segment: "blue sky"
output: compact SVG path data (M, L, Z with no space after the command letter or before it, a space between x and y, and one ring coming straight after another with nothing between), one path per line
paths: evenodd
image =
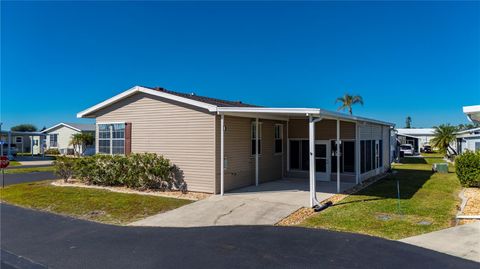
M1 120L7 128L18 123L32 123L41 128L60 122L86 122L75 117L76 113L135 85L160 86L174 90L276 107L315 107L336 110L335 98L347 92L364 96L365 106L354 107L354 114L393 122L402 128L407 115L412 117L414 127L428 127L444 123L467 123L461 106L480 104L480 4L476 2L451 3L409 2L404 3L316 2L237 2L143 2L139 3L119 2L1 2Z

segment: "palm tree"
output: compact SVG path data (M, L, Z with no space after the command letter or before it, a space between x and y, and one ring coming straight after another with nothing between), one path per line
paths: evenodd
M86 149L87 145L92 145L94 142L94 135L90 133L79 133L72 135L72 136L69 144L73 146L74 152L74 154L79 156L84 154L84 153Z
M340 97L336 99L335 103L339 102L342 103L338 110L344 110L348 108L350 115L352 115L352 105L359 104L363 105L363 99L361 96L357 95L353 96L348 94L346 94L342 97Z
M449 125L451 124L445 124L447 125L442 124L442 125L435 127L434 133L434 137L431 141L433 147L438 148L440 152L444 154L448 157L449 150L451 150L456 156L457 152L449 145L456 140L456 136L455 134L457 130L458 129L454 126Z

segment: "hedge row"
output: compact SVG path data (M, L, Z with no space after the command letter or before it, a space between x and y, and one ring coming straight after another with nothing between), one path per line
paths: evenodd
M474 152L470 151L466 151L460 155L455 158L455 163L456 173L462 185L466 187L480 187L480 151Z
M74 177L87 184L107 186L123 186L143 190L149 189L160 190L170 190L175 189L183 192L187 192L187 186L183 178L183 174L175 165L171 165L169 160L159 155L152 153L143 153L141 154L132 154L127 156L117 155L99 155L77 158L64 157L62 156L58 157L54 163L56 173L66 181Z

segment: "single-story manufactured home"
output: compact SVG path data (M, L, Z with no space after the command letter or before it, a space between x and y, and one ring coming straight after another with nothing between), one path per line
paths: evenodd
M124 154L146 152L153 152L163 155L182 170L189 190L219 194L242 187L283 178L303 178L310 183L310 203L313 207L317 202L315 196L315 181L335 181L339 192L341 181L359 183L365 179L385 173L390 167L391 160L390 143L392 123L334 112L316 108L279 108L255 106L238 101L230 101L154 88L136 86L77 114L78 118L96 118L96 152L103 154Z
M461 131L456 134L457 142L456 147L457 145L457 150L459 154L467 150L474 151L480 151L480 128L475 128L467 130ZM467 106L463 107L463 111L467 116L470 121L476 124L480 124L480 105L475 105L473 106Z
M65 155L73 155L74 153L73 145L70 144L72 136L79 133L90 133L94 136L96 128L95 124L66 123L59 123L42 131L42 133L46 135L46 142L45 144L47 149L58 149L59 153ZM87 148L83 149L83 148L77 149L86 155L90 155L95 153L94 145L87 145Z
M476 128L467 130L457 132L456 137L457 141L456 148L459 155L467 150L472 151L480 151L480 128Z

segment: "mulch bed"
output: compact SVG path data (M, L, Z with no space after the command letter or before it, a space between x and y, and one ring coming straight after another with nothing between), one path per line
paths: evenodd
M463 210L460 215L469 216L479 216L480 214L480 188L465 188L463 194L467 201ZM460 221L459 219L459 224L464 224L473 222L478 221L480 221L480 220L470 219L461 219Z
M191 192L183 193L179 191L167 191L145 190L137 190L125 187L121 187L115 186L116 187L108 186L88 185L78 180L72 179L67 183L65 183L62 178L61 180L52 181L52 185L62 187L80 187L87 188L108 190L114 192L134 194L145 195L160 196L165 197L182 199L191 200L195 201L204 199L212 195L211 194L198 192Z

